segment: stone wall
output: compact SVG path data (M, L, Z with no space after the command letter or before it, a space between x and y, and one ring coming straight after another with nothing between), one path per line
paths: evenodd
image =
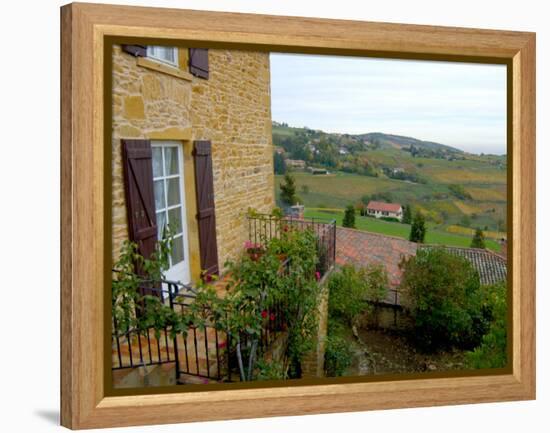
M274 206L273 150L271 138L270 83L269 57L267 53L221 50L211 50L209 54L210 80L194 80L192 84L191 119L194 139L208 139L212 141L215 198L219 262L221 267L227 259L235 257L235 251L242 249L242 244L248 235L248 227L245 223L245 213L250 206L261 212L270 212Z
M235 258L247 236L245 213L249 206L266 213L274 206L270 100L269 54L243 51L209 50L210 78L206 80L191 76L182 64L175 74L160 70L142 59L131 57L115 45L113 53L112 198L112 223L113 261L118 257L121 244L128 236L120 144L121 138L144 138L170 140L181 140L184 150L185 165L192 167L191 149L193 140L203 139L212 140L218 252L220 267L228 259ZM188 223L191 237L196 237L196 222L188 202ZM186 201L194 200L194 187L186 174ZM190 239L191 257L198 257L197 240ZM181 48L180 59L185 58L187 49Z
M326 341L328 322L328 301L329 291L327 281L328 275L326 275L321 283L322 287L318 309L316 313L318 317L318 323L316 339L316 346L314 350L305 356L301 363L302 373L302 378L317 378L324 377L324 362Z

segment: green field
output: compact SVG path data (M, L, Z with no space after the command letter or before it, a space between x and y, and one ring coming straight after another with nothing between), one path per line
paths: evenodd
M407 239L408 239L410 231L410 225L385 221L374 218L360 216L356 215L356 229ZM433 224L428 224L425 243L430 244L436 244L461 247L470 247L471 237L448 233L435 229ZM327 210L309 210L306 208L305 216L309 218L335 219L338 226L342 226L343 211ZM486 247L494 251L499 252L501 248L499 244L493 240L486 240Z
M292 175L296 178L297 191L300 201L308 207L319 208L344 208L350 204L358 204L363 196L378 193L389 192L393 197L392 201L403 205L410 204L415 208L424 212L428 221L440 226L443 231L445 226L460 224L465 216L471 219L471 227L478 227L492 231L498 231L498 220L506 220L506 185L500 182L491 184L479 182L464 184L466 191L470 189L473 199L467 200L461 200L449 194L448 184L430 180L423 184L392 179L385 177L371 177L348 173L337 172L326 175L313 175L306 172L295 171ZM280 192L279 186L284 176L275 175L275 193L278 200ZM432 168L432 172L437 172L436 168Z
M303 160L308 167L323 167L330 172L326 175L314 175L305 170L292 170L299 202L305 205L309 212L322 209L343 209L350 204L359 209L372 199L412 206L413 212L419 211L424 215L429 229L426 242L469 247L473 230L479 228L494 239L500 239L506 230L507 176L506 155L489 155L468 153L439 143L427 142L413 138L381 133L372 133L355 135L329 133L304 127L300 128L291 127L283 123L274 122L272 130L274 147L283 158ZM358 228L408 239L409 228L404 225L368 219L358 218ZM275 192L278 206L285 206L280 199L280 185L283 179L283 175L275 175ZM490 240L487 247L499 250L496 242ZM277 173L284 173L285 169L279 159Z

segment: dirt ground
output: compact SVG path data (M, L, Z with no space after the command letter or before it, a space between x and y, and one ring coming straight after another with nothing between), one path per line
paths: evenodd
M354 361L347 374L351 376L363 375L403 373L414 373L430 371L444 371L464 369L464 351L452 351L427 354L419 352L408 342L406 338L398 333L389 331L366 329L362 328L357 330L356 335L350 343L355 347Z

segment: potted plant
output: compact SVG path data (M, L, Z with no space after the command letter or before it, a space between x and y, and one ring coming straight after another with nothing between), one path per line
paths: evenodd
M249 240L247 240L244 244L244 248L246 252L253 261L258 261L265 252L265 249L262 244L258 243L254 243Z

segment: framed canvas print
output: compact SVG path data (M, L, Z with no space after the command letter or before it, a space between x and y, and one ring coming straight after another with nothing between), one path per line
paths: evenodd
M62 424L71 429L530 399L535 398L535 35L530 33L71 3L61 8L62 54L62 276Z

